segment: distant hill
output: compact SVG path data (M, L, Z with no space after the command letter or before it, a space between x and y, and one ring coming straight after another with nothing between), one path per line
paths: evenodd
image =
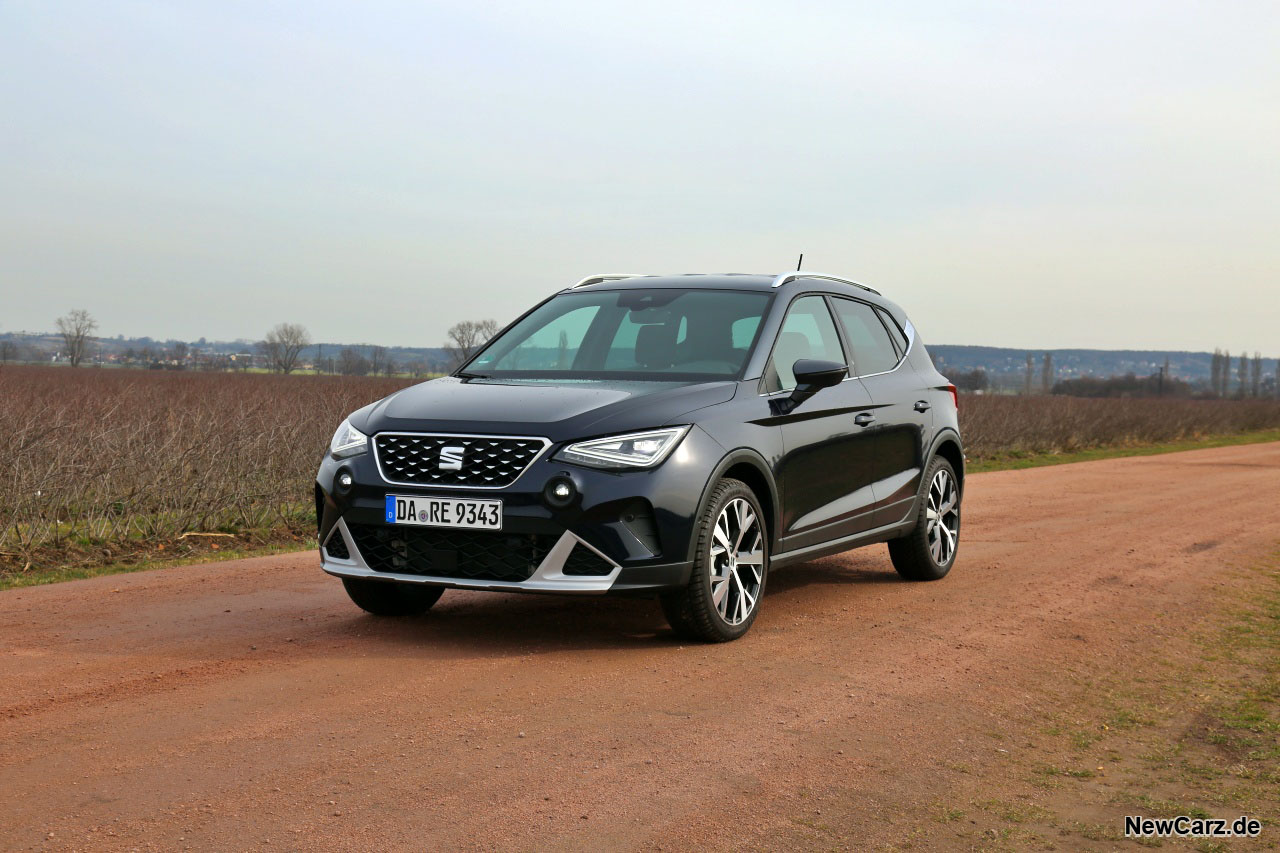
M161 358L165 352L173 352L177 345L184 343L190 356L228 356L257 353L257 342L245 339L230 341L209 341L203 338L196 341L183 341L145 337L133 338L119 336L112 338L97 338L92 346L90 361L116 361L131 352L136 356L147 350L154 358ZM11 341L18 345L18 358L22 360L43 361L52 359L63 347L62 338L52 334L0 333L0 341ZM389 358L402 367L419 362L430 370L442 370L450 361L442 347L408 347L383 345ZM349 348L368 359L376 344L349 344L322 342L306 348L300 356L299 363L312 364L324 359L326 363L331 359L336 362L342 350Z
M1055 378L1061 380L1084 376L1107 377L1129 374L1148 376L1158 371L1168 358L1171 376L1196 384L1210 379L1211 352L1138 350L1057 349L1052 351ZM1035 360L1035 379L1038 383L1044 350L962 345L928 344L928 349L943 374L968 372L979 368L984 369L996 388L1021 388L1028 352ZM118 362L127 352L149 350L157 356L173 349L179 340L121 337L96 339L91 360ZM54 334L9 333L0 333L0 341L10 340L18 345L19 358L26 360L48 360L61 350L62 340ZM399 366L419 364L434 372L446 369L450 362L443 348L384 345L390 358ZM184 342L192 355L222 356L257 353L254 340L214 341L201 340ZM324 342L307 348L299 361L306 363L337 361L340 351L349 347L367 358L375 344L348 344ZM1275 377L1276 358L1263 358L1263 376ZM1232 377L1234 383L1239 352L1232 352Z
M1015 379L1020 383L1025 371L1027 353L1034 357L1036 382L1040 379L1040 368L1045 352L1052 352L1054 372L1057 379L1067 379L1085 376L1107 377L1133 373L1141 377L1153 374L1168 360L1171 376L1193 382L1210 379L1212 353L1205 352L1136 350L1060 349L1048 350L1032 350L981 346L928 344L928 349L941 372L968 372L982 367L994 381ZM1263 358L1263 376L1275 376L1276 358ZM1239 353L1232 353L1232 376L1233 380Z

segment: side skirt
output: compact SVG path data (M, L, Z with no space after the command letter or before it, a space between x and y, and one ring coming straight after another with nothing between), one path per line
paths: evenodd
M907 521L895 523L831 541L771 555L769 568L777 568L821 558L867 545L883 542L905 535L913 529L915 522L913 517Z

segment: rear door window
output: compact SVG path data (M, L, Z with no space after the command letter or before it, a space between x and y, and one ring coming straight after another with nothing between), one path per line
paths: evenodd
M865 376L894 370L900 358L884 325L880 320L875 309L870 305L850 299L836 297L832 300L852 351L852 373L856 376Z

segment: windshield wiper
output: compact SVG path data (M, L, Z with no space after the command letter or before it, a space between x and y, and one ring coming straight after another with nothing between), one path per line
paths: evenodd
M467 379L486 379L491 378L489 374L470 372L459 372L454 375L460 378Z

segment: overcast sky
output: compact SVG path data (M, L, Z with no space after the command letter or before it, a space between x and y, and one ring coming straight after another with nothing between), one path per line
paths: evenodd
M927 342L1020 346L1280 350L1280 6L1269 2L882 3L634 2L424 3L0 2L0 331L47 330L68 308L88 308L105 334L256 339L277 321L301 322L320 340L434 346L456 319L492 317L504 324L535 301L593 271L772 272L791 268L803 250L806 268L851 276L880 289L907 309Z

